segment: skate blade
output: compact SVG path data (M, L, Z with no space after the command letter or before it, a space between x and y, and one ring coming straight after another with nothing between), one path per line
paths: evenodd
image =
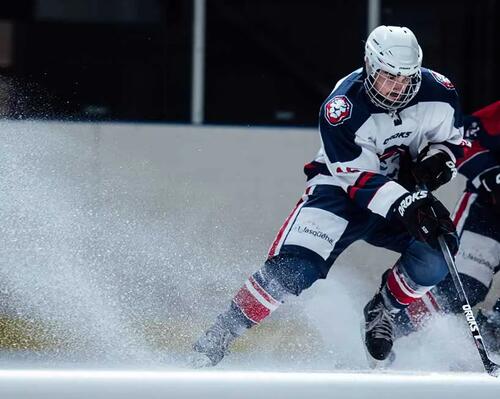
M205 354L197 352L195 352L188 356L187 366L190 368L197 369L209 368L213 366L212 362Z
M372 357L366 349L365 348L365 352L368 364L371 370L386 370L390 368L394 362L395 358L395 354L392 350L388 357L384 360L378 360Z
M365 333L364 322L361 322L360 329L362 343L365 354L369 368L373 370L385 370L389 368L394 363L396 356L395 352L392 350L387 358L383 360L378 360L372 357L368 351L365 344Z

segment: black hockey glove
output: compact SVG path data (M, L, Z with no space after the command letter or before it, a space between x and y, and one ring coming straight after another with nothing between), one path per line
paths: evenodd
M416 179L419 184L425 184L429 190L433 191L449 181L457 174L455 163L446 152L440 151L432 155L428 155L425 149L419 156L416 164L413 169L413 173Z
M497 166L487 171L482 173L479 178L481 185L479 189L479 194L484 198L485 198L487 203L493 205L496 209L500 210L500 166Z
M398 218L406 227L411 235L420 241L425 242L435 249L440 250L438 239L439 236L443 235L452 255L456 254L458 250L459 240L454 224L450 218L450 214L444 205L434 197L427 191L418 191L403 195L398 199L393 207L394 216Z

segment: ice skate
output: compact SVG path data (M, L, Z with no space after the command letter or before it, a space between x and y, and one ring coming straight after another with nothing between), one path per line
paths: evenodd
M395 360L395 355L392 349L394 338L393 328L394 322L394 313L389 310L385 305L381 294L377 293L371 301L365 306L364 311L365 322L362 328L364 335L364 342L368 360L371 368L384 368L390 365Z
M197 340L193 346L194 353L192 355L190 359L190 365L195 368L211 367L217 365L229 352L229 347L233 341L237 338L229 329L218 322L216 322Z

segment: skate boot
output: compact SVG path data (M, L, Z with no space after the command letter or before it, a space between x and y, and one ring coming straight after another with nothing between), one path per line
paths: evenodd
M231 344L238 336L232 333L229 328L224 326L218 319L195 343L193 346L194 353L190 362L192 367L197 368L216 366L229 352L229 347Z
M365 320L364 329L364 341L366 349L371 356L378 361L383 361L390 358L394 339L394 318L397 311L392 311L386 307L381 293L379 291L373 298L364 308L364 316Z

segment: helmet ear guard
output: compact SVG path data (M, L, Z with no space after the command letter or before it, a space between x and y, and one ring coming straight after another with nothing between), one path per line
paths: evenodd
M394 111L407 105L415 96L420 88L421 78L422 51L415 36L407 27L380 26L371 32L365 43L365 67L367 75L364 82L365 89L372 102L380 108L390 111ZM393 88L397 85L402 86L395 81L401 76L409 78L404 87L395 98L380 91L381 82L385 84L390 83L392 77L394 79Z

